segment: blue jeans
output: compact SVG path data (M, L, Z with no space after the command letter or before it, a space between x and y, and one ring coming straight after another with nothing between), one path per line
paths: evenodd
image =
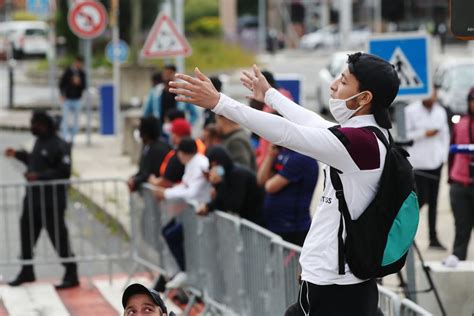
M80 99L66 99L63 104L62 123L61 132L64 139L69 142L72 142L75 136L79 130L79 118L81 110L82 103ZM70 118L70 115L72 115L72 126L69 122Z

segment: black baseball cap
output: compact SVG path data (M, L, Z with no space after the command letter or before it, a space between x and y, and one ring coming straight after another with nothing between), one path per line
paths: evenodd
M354 75L359 82L360 91L369 91L373 94L372 112L378 125L384 128L391 128L391 122L388 109L397 95L399 90L400 81L396 70L394 66L385 60L377 56L370 54L358 52L354 54L349 55L347 60L349 72Z
M124 310L131 296L138 294L145 294L149 296L154 302L155 304L161 308L162 312L167 314L167 310L165 305L158 292L152 289L150 289L141 284L137 283L136 283L129 285L125 290L122 297L122 303Z

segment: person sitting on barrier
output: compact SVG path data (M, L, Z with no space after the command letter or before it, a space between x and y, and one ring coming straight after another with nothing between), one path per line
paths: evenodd
M139 283L135 283L128 286L125 290L122 297L122 305L124 309L124 316L134 315L135 316L145 315L152 316L176 316L174 312L168 310L165 304L158 293L154 289L150 289Z
M272 145L267 148L268 153L266 154L262 164L259 169L257 180L259 185L264 187L266 192L263 207L263 211L265 227L271 231L279 235L285 240L299 246L303 246L304 241L311 224L310 209L311 202L318 178L319 170L317 161L310 157L298 153L289 149Z
M445 259L443 263L449 267L456 267L461 259L463 262L467 257L469 243L474 225L474 155L460 153L450 154L449 165L450 199L455 221L455 238L453 246L452 254ZM452 144L474 144L474 87L472 87L468 94L467 100L468 102L468 114L462 117L458 124L454 124L452 139Z
M396 71L390 63L374 55L362 53L356 53L348 56L348 65L341 75L331 84L330 110L341 127L334 128L335 124L291 101L270 86L255 64L252 73L246 71L241 78L243 83L252 93L251 97L272 106L284 118L250 108L215 90L209 79L196 68L194 77L177 73L177 81L170 82L170 91L178 95L177 101L183 100L211 110L236 122L275 144L309 156L325 164L325 189L302 249L300 260L302 270L299 300L294 306L297 311L294 315L337 315L374 316L377 310L378 294L375 278L361 279L355 276L341 254L340 245L344 246L344 227L341 223L341 214L333 182L329 176L329 167L337 169L344 184L344 194L350 214L356 220L376 196L385 161L387 149L375 133L362 127L370 126L378 129L387 138L391 124L388 109L397 95L400 82Z
M149 116L151 117L143 117L140 121L139 130L143 145L142 152L140 159L138 172L128 180L127 184L131 192L139 190L142 184L145 183L152 174L157 177L161 176L160 170L163 162L168 154L171 150L170 146L159 139L160 133L160 123L155 117Z
M196 207L201 204L210 202L210 195L211 187L205 176L205 172L209 169L209 163L208 158L198 152L196 142L191 138L185 138L181 140L177 149L177 156L183 165L185 165L185 171L181 183L166 189L158 187L156 190L156 197L161 200L178 199L183 199L188 203ZM173 219L163 229L163 236L176 260L181 271L173 277L173 279L166 284L166 288L177 288L183 285L186 281L187 277L185 272L184 244L183 227L179 220Z
M262 223L261 212L263 197L263 189L257 185L255 172L246 167L233 162L227 150L221 146L214 146L206 151L206 156L208 157L210 166L209 175L209 180L213 187L214 192L212 200L208 203L197 208L197 215L206 215L210 212L216 210L233 213L260 225Z
M71 163L70 146L57 135L57 127L52 117L46 111L35 111L32 116L31 123L31 132L37 138L31 153L10 148L6 149L5 153L6 157L13 157L24 163L27 167L25 177L29 184L23 202L23 209L20 224L21 260L33 260L33 249L39 237L42 228L46 229L49 237L59 256L63 259L72 259L74 255L71 250L69 242L69 235L65 220L65 213L67 206L67 184L46 184L36 183L37 181L68 180L71 174ZM75 262L62 263L66 270L62 283L56 286L57 289L64 289L80 285L77 273L77 266ZM32 264L24 264L17 278L9 283L10 286L18 286L24 283L36 281Z

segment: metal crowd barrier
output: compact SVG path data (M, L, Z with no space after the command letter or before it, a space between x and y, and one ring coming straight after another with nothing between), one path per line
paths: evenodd
M130 206L127 185L123 180L115 179L96 179L92 180L64 180L11 183L0 183L0 266L17 266L25 264L53 264L71 262L112 262L118 260L130 258L130 249L126 229ZM21 255L21 237L22 233L30 247L24 247L34 256L30 259L24 259ZM68 247L70 252L63 253L63 257L59 257L54 248L54 244L58 248ZM69 243L66 237L64 231L63 217L68 231Z
M379 307L382 312L384 316L432 316L433 314L427 311L412 301L406 298L402 299L397 294L390 290L381 286L378 286L379 294Z
M401 300L400 307L400 315L403 316L433 316L433 314L424 309L420 306L414 303L414 302L406 298Z
M168 256L161 235L162 226L170 219L170 214L175 214L184 227L184 245L187 275L188 275L187 288L193 293L200 296L207 306L211 306L224 315L283 315L287 307L296 302L299 290L298 279L300 268L298 260L301 248L284 241L280 237L257 225L233 215L217 211L204 217L196 215L193 207L176 201L169 203L158 203L153 196L153 190L149 187L141 192L141 198L146 204L132 210L135 215L145 214L148 219L155 218L160 219L152 223L147 220L151 228L145 232L138 223L143 222L138 215L131 218L136 218L133 231L138 235L154 236L156 244L147 250L155 253L154 259L149 259L151 254L141 251L133 250L135 260L160 272L166 271L160 263L159 255ZM385 316L418 315L430 315L420 312L424 310L412 302L403 300L396 294L379 285L379 303ZM138 245L141 241L133 245L139 248L143 246ZM152 210L145 209L152 206Z

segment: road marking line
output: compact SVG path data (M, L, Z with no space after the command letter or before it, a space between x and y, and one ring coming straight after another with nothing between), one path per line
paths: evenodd
M27 284L29 285L16 287L2 286L0 288L0 296L6 309L10 316L32 316L37 315L60 316L71 316L59 297L53 285L49 284Z

